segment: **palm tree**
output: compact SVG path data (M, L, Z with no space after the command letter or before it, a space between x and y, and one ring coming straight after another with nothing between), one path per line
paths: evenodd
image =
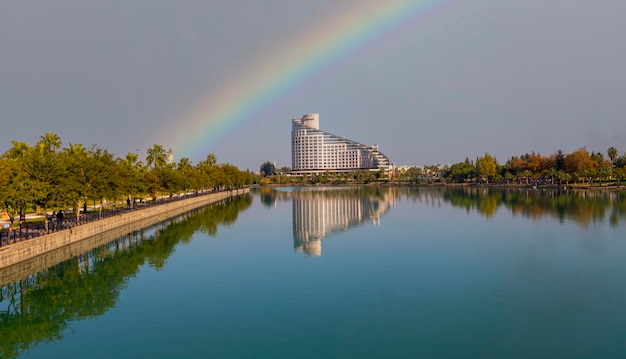
M87 154L87 149L81 144L75 144L69 143L68 147L64 148L64 153L70 156L76 156L83 155Z
M199 165L201 167L213 167L217 164L217 160L216 156L212 153L211 153L207 155L206 159L200 162Z
M142 192L142 173L145 169L142 162L138 160L138 155L132 152L128 152L124 158L119 158L118 161L121 166L120 170L122 171L127 194L130 199L134 197Z
M607 153L611 161L613 164L618 157L618 151L615 147L611 146L607 151Z
M37 145L41 147L44 152L49 153L54 152L61 148L62 143L60 137L53 133L47 133L41 137L40 135L40 140Z
M178 165L177 166L179 170L183 170L184 171L188 170L192 168L192 164L189 158L187 157L182 157L179 161Z
M146 162L149 167L164 167L167 163L167 154L162 145L154 144L152 148L148 149L147 152Z
M126 155L125 159L122 162L127 166L130 168L131 168L136 165L138 159L138 155L137 154L132 152L128 152Z
M8 151L4 153L3 157L13 159L21 158L25 156L30 150L30 145L26 142L11 141L12 145L12 146Z

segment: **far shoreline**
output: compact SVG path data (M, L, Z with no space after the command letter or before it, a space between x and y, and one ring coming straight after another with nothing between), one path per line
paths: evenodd
M605 186L601 185L597 186L577 184L560 185L556 186L552 185L537 185L515 184L489 184L467 183L444 183L440 182L432 183L420 183L416 184L412 183L380 182L371 182L369 183L347 183L303 184L292 183L288 184L254 184L250 188L299 187L307 188L326 187L403 187L426 188L481 188L508 189L565 190L590 190L595 191L626 192L626 186L619 186L613 185Z

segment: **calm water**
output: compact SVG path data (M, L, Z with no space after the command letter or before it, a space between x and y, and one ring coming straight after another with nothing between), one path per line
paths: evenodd
M0 300L0 357L41 358L543 358L626 358L626 195L591 192L568 193L530 190L354 189L263 189L222 206L214 206L122 238L2 289Z

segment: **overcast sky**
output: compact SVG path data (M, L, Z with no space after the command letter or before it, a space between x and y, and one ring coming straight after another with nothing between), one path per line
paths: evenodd
M213 152L220 162L229 162L243 169L257 170L263 161L275 161L279 167L290 166L290 121L307 113L320 113L320 128L365 144L376 144L396 165L416 165L458 162L490 152L503 164L509 157L534 151L548 156L560 149L568 153L582 147L605 153L610 145L626 152L626 20L626 0L474 0L440 1L450 5L387 36L383 34L375 46L365 46L337 61L300 85L295 93L270 103L260 115L243 122L220 141L205 144L206 153L184 153L164 129L194 134L194 127L180 116L200 101L212 101L229 82L241 82L240 76L280 45L308 35L340 11L361 6L362 0L166 1L159 0L57 1L3 1L0 17L0 153L9 149L13 140L34 143L46 132L58 133L64 143L98 144L120 156L137 151L143 159L147 148L158 143L196 162Z

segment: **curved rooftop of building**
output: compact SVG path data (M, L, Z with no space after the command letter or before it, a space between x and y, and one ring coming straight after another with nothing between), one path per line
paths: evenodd
M368 146L352 140L319 129L319 114L306 114L300 119L292 119L292 173L299 173L340 172L370 170L390 170L390 161L384 154L380 152L377 145Z

